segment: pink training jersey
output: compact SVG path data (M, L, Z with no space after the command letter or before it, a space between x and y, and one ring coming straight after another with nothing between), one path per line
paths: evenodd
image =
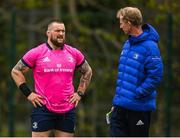
M73 78L76 67L80 66L84 61L84 57L82 53L78 50L66 44L64 45L63 49L52 50L52 49L47 43L43 43L37 47L32 49L25 54L22 59L23 63L33 69L33 72L35 84L35 91L44 98L44 103L49 110L58 113L63 113L68 111L74 107L74 104L69 103L70 96L74 93Z

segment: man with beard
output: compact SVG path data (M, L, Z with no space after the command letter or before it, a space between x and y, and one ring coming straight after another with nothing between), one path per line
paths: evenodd
M75 122L76 118L75 113L75 108L80 100L84 95L86 89L90 82L92 74L92 70L84 56L80 51L66 44L65 43L65 26L63 22L57 21L53 21L49 23L46 34L47 34L47 42L40 45L28 51L19 61L12 70L11 74L17 86L32 104L33 104L34 108L31 115L31 119L32 137L48 137L53 129L55 137L70 137L74 136ZM35 90L31 90L28 86L24 75L29 69L33 69L33 74L35 86ZM74 90L73 81L74 73L76 69L80 71L81 75L80 81L77 90Z

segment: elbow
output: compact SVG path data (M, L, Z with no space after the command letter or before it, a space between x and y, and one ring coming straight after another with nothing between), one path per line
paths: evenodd
M11 71L11 76L13 79L17 76L19 76L19 71L13 68Z
M16 74L16 70L13 68L11 71L11 77L14 78L12 77Z
M90 66L89 73L92 78L93 72L91 67Z

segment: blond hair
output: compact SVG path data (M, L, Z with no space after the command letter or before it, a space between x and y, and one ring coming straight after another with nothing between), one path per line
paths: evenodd
M141 26L143 21L141 12L138 8L134 7L127 7L123 8L119 10L118 10L117 14L117 18L120 18L120 16L124 17L122 18L124 21L128 21L131 22L132 25L137 26Z

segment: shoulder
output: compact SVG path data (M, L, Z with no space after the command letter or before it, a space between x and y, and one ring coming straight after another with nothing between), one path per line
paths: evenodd
M67 50L72 50L70 51L77 50L76 48L70 45L66 44L65 44L64 48Z
M159 55L160 54L157 42L150 40L146 40L148 41L144 41L144 42L140 44L143 49L145 49L146 53L145 51L146 55Z
M150 40L146 41L145 42L143 45L145 45L148 49L148 50L152 51L157 50L159 50L158 45L158 43L154 41Z
M69 45L65 44L65 47L64 47L68 52L72 54L81 53L81 51L74 47Z
M46 44L47 43L43 43L41 44L40 44L33 48L33 49L38 50L47 50L48 48Z
M43 54L47 51L48 47L47 49L46 43L44 43L39 45L38 45L35 47L29 50L25 53L24 57L35 58L36 58Z
M130 43L129 40L126 40L123 45L123 49L124 47L125 49L130 47Z
M46 45L46 43L41 43L43 44L40 44L34 47L27 51L36 51L37 52L41 50L45 49Z
M47 45L45 44L47 43L43 43L39 45L38 45L30 50L28 51L34 52L38 54L39 52L39 54L42 53L44 52L42 51L47 51L48 49Z

